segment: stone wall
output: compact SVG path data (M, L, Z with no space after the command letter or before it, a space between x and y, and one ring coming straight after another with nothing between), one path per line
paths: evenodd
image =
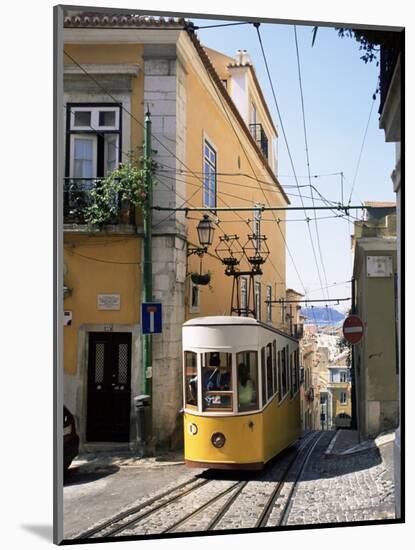
M153 411L153 442L158 448L167 447L174 448L180 446L182 434L181 415L180 410L182 406L182 325L184 321L184 288L186 268L186 238L184 213L153 212L153 222L152 256L153 262L153 299L163 305L163 334L153 335L153 367L152 371ZM159 170L171 170L166 177L159 177L154 189L153 198L153 205L172 207L180 206L185 200L185 183L176 181L175 174L183 165L181 161L185 162L186 91L185 84L185 72L177 60L175 46L167 45L146 45L144 52L144 112L149 110L152 123L152 147Z

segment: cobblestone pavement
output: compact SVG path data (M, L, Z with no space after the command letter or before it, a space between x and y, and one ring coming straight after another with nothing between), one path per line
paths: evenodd
M339 454L347 450L343 442L355 443L352 433L346 433L332 449L338 454L323 458L321 445L317 447L298 485L293 497L287 525L361 521L370 520L391 519L395 518L393 470L393 441L390 440L378 447L374 444L371 448L351 454Z
M95 537L110 536L149 535L160 534L168 530L175 533L202 532L215 520L214 530L256 528L262 511L279 482L284 480L281 490L277 492L273 506L266 520L266 526L278 526L282 516L286 525L294 525L386 519L394 518L393 443L390 437L382 440L378 447L374 441L369 447L357 447L356 433L341 430L333 440L334 432L322 432L313 440L316 444L303 469L298 484L296 480L300 467L298 460L284 479L287 468L295 453L292 448L275 459L261 472L220 471L214 470L182 470L182 466L170 456L170 463L167 459L160 472L166 468L175 469L181 475L165 477L167 482L138 498L125 500L124 508L118 508L116 514L137 506L141 509L134 517L136 521L115 535L111 535L111 528L98 533ZM134 471L143 476L156 474L157 461L150 460L140 463L127 457L111 461L111 465L132 473L129 483L133 484ZM194 489L181 495L176 485L188 481ZM84 462L84 467L102 466L98 458ZM160 496L170 490L181 497L169 502L172 495ZM217 515L227 503L226 511L219 519ZM95 524L110 518L110 513ZM349 454L350 446L358 451ZM154 502L147 503L154 496ZM131 515L124 523L131 520ZM88 529L94 525L90 522Z

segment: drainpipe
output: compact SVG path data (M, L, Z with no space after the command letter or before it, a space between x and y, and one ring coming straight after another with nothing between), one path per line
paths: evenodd
M151 160L151 127L150 112L147 110L145 117L144 142L144 158L146 165L145 180L147 192L147 197L145 206L143 210L143 230L144 234L143 245L144 248L143 253L144 259L142 281L143 285L142 292L142 302L152 302L153 297L152 294L152 171L148 164ZM149 396L150 407L149 412L151 415L152 401L152 334L143 334L143 382L144 394ZM151 440L151 431L152 421L147 423L150 433L144 435L144 440L146 443Z

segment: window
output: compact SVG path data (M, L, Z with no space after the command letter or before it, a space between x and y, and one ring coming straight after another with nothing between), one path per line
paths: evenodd
M270 302L272 299L272 287L271 285L267 285L266 290L267 310L267 321L272 321L272 305Z
M262 406L266 405L267 399L266 392L267 388L266 367L265 351L265 347L261 347L261 367L262 389Z
M194 284L191 280L190 283L190 296L189 309L191 313L195 313L199 312L200 306L200 290L199 285Z
M266 345L266 369L267 391L267 402L272 397L274 393L273 380L272 357L272 345L271 343Z
M256 351L245 351L236 354L236 358L238 382L238 411L240 412L254 410L258 408L258 376L257 353Z
M279 352L279 358L280 365L279 363L280 379L280 400L284 397L288 391L288 358L289 360L288 354L287 347L285 347Z
M251 124L256 124L257 122L257 112L256 107L254 103L252 103L251 106Z
M272 358L273 364L273 373L274 371L273 380L273 393L277 393L278 391L278 371L277 350L277 344L275 339L273 342L273 360Z
M204 143L204 166L203 170L204 174L203 189L203 205L212 208L216 207L216 153L212 146L205 140Z
M202 353L202 396L203 410L227 410L231 411L233 406L232 380L232 356L230 353L218 352Z
M185 387L185 405L188 406L197 407L198 405L197 373L197 354L189 351L184 351Z
M242 313L245 316L249 315L248 314L248 281L246 277L241 277L240 280L240 301Z
M257 320L261 320L261 283L257 281L255 283L255 302L256 318Z
M104 177L113 171L121 160L120 104L68 104L67 111L67 140L66 177L89 180ZM92 188L92 182L85 181L81 183L88 188Z
M340 374L340 381L341 383L345 383L347 380L347 375L346 371L341 371Z
M346 392L342 391L341 393L340 391L340 404L342 405L346 405L347 403L347 396Z

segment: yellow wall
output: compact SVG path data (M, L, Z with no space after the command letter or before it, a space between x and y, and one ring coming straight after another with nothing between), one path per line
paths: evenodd
M144 62L142 57L144 48L142 44L114 45L94 45L90 44L84 45L73 45L67 44L64 49L72 58L82 66L84 64L137 64L141 67L137 74L132 80L131 105L131 113L133 117L143 123L144 101L144 70L143 72ZM131 121L131 144L123 142L122 151L126 153L137 148L142 146L143 138L143 133L142 126L132 118ZM68 57L64 55L64 63L70 65L74 62ZM108 102L112 102L111 96L108 96Z
M199 173L203 171L203 145L205 136L216 150L217 156L217 172L226 173L245 173L253 177L253 170L259 179L271 183L271 178L262 165L260 160L231 114L229 115L243 145L242 147L216 95L210 96L207 90L207 86L198 76L192 66L187 66L187 147L186 156L189 169ZM202 288L200 313L190 314L186 304L186 314L188 318L202 315L229 314L233 278L224 276L224 267L220 261L212 256L219 241L219 236L225 234L238 234L242 245L246 243L248 234L253 234L253 223L247 224L246 219L253 220L253 211L244 212L218 212L221 224L216 228L214 242L203 259L203 272L210 270L212 274L211 290L207 287ZM274 183L262 185L264 194L257 183L251 177L218 175L217 180L217 206L253 206L256 202L266 204L285 206L286 202ZM275 222L263 221L261 227L262 233L268 237L267 243L271 253L268 261L263 267L264 273L261 278L262 288L262 303L265 299L265 288L268 283L273 286L273 299L283 298L285 294L285 245ZM190 202L190 206L203 206L202 189L202 182L194 177L188 177L187 193L188 197L196 193ZM203 216L199 213L191 212L188 228L189 242L198 245L198 240L196 230L197 220ZM264 212L262 217L266 220L273 220L275 216L284 221L285 217L284 212ZM193 255L188 262L188 272L199 271L199 259ZM279 307L273 306L273 322L278 325L280 320ZM266 308L263 302L261 319L266 321ZM243 270L248 269L246 262L240 265ZM281 229L285 237L284 223L280 223ZM248 163L244 148L249 158Z
M72 325L64 327L64 369L66 374L75 374L77 362L77 337L80 324L137 324L139 320L141 266L139 265L141 253L141 240L135 237L71 235L65 234L64 261L67 271L64 281L66 285L73 289L72 295L64 300L64 310L72 310L73 316ZM117 311L97 310L97 294L120 294L121 309Z
M351 417L351 393L348 389L348 384L337 384L335 388L332 388L333 401L332 402L333 406L333 410L332 417L334 422L336 416L341 413L346 413ZM342 391L346 392L347 398L347 403L344 405L340 403L340 395Z

